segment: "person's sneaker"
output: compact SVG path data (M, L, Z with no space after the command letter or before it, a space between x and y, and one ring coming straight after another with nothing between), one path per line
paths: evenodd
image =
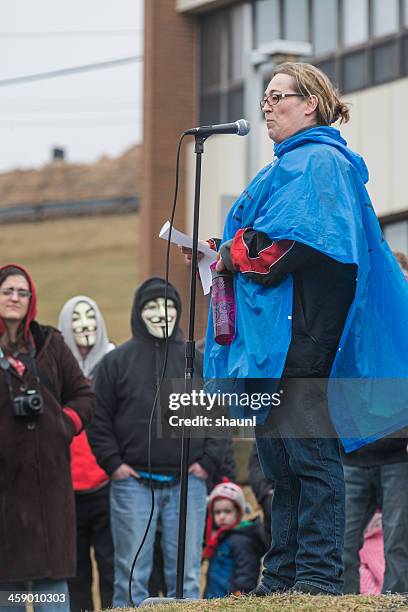
M316 586L305 583L297 583L287 591L288 593L297 594L320 595L329 595L333 596L334 594L330 593L327 591Z

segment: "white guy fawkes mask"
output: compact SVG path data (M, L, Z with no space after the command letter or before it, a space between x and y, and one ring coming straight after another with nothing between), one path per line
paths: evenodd
M141 311L141 316L149 333L153 336L161 339L165 338L166 331L165 318L165 301L164 297L160 297L147 301ZM171 299L167 299L167 311L168 333L169 338L172 335L177 317L177 310L174 301Z
M96 342L97 323L95 309L87 302L83 301L79 301L74 308L72 315L72 329L76 344L80 347L93 347Z

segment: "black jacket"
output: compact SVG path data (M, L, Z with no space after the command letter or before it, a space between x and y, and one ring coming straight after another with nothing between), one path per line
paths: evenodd
M155 278L144 282L135 294L131 318L132 338L105 356L99 364L94 381L94 386L97 398L97 408L95 416L87 432L91 446L100 466L110 475L124 462L137 470L148 471L148 436L150 415L165 356L165 341L155 338L148 333L140 314L142 307L147 301L164 295L164 280ZM167 365L164 383L155 412L152 430L151 457L152 471L156 473L178 475L181 453L181 439L168 436L165 432L161 438L161 425L169 420L169 389L176 378L179 382L184 379L185 349L181 331L178 326L181 312L181 304L178 292L170 284L168 296L176 303L178 316L174 331L169 340ZM191 438L189 465L197 461L211 476L219 469L224 457L223 441L206 438L202 439ZM194 370L199 378L202 374L202 357L197 355Z
M408 461L408 454L406 449L408 442L408 430L406 429L392 436L383 438L359 449L351 453L342 453L343 462L345 465L357 467L371 467L404 462Z
M327 408L327 383L349 310L355 295L357 267L353 264L344 264L302 243L290 240L275 241L266 234L247 227L238 231L233 239L221 246L220 253L228 270L242 273L256 283L272 287L277 286L291 274L293 280L292 334L282 374L281 401L279 409L271 410L264 425L258 429L258 435L268 435L278 426L295 437L324 436L336 436Z
M343 264L304 244L293 241L274 241L266 234L247 227L240 238L246 245L246 255L233 255L236 250L236 240L231 240L221 245L220 252L227 269L233 272L240 271L257 283L275 287L286 278L288 274L293 274L293 285L292 336L282 376L284 378L325 378L329 376L346 319L355 293L357 267L353 264ZM346 465L357 466L373 466L408 461L406 449L408 441L408 428L398 434L387 437L349 454L343 453L343 461ZM253 261L257 262L256 271L253 265Z
M239 271L255 282L269 286L278 286L290 273L293 277L292 336L286 359L283 377L328 377L330 372L350 306L354 298L356 283L356 266L352 264L343 264L302 243L293 241L273 241L266 233L247 228L239 238L246 244L246 257L235 247L238 239L228 241L221 246L220 252L227 269L233 272ZM253 265L253 261L257 261L256 272Z
M260 519L245 521L233 529L222 533L214 555L210 560L207 575L207 582L204 596L209 599L225 597L234 592L248 593L256 587L259 579L261 564L261 559L268 549Z

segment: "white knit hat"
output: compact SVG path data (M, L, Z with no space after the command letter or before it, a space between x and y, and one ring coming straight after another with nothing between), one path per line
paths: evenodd
M208 505L211 510L213 504L216 499L226 499L230 500L235 503L235 504L242 514L244 514L246 510L246 504L243 490L240 486L232 482L223 482L215 486L208 498Z

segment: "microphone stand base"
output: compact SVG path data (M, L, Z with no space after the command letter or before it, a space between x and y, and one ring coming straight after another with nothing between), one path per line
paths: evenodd
M186 598L166 597L149 597L139 604L139 607L143 607L161 605L167 605L176 603L179 604L194 602L199 602L199 599Z

